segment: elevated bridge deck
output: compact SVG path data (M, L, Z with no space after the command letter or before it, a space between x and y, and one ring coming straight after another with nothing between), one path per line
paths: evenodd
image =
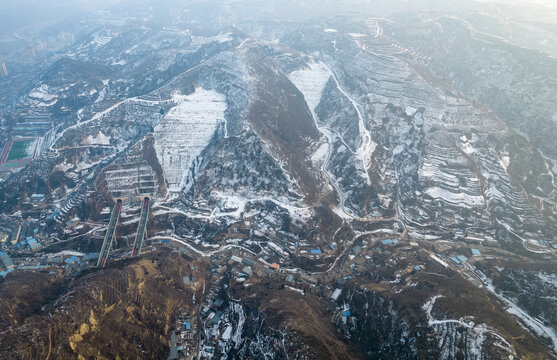
M146 227L149 211L149 198L145 197L143 201L138 228L132 251L132 256L138 256L141 251L142 245L145 235Z
M122 204L122 200L118 199L114 207L112 212L107 230L99 256L97 264L97 267L104 267L108 258L111 247L115 237L115 231L118 220L121 210Z

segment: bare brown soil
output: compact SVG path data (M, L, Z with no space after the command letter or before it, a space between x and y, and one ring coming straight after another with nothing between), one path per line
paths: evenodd
M0 358L59 359L162 359L168 357L170 332L176 315L190 306L193 293L199 292L206 277L206 265L165 249L140 259L115 262L108 268L88 272L67 284L65 290L58 293L54 301L47 303L49 297L36 295L58 289L56 281L38 279L34 282L28 281L18 288L9 277L0 290L6 292L10 286L13 296L0 304L11 316L0 336ZM182 275L191 276L190 264L198 270L196 286L187 286L182 283ZM28 301L24 309L7 306L8 301L17 303ZM33 283L36 290L28 289Z

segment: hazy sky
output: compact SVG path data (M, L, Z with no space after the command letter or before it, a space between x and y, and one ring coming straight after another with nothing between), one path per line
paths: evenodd
M241 3L242 12L252 4L257 6L273 4L278 18L286 18L291 16L293 20L301 17L327 15L335 15L344 11L383 16L395 11L438 10L443 11L453 8L472 7L479 2L485 3L489 2L517 6L518 10L513 15L518 16L522 14L530 20L540 20L557 23L557 0L302 0L185 0L126 0L126 8L134 4L149 3L153 6L168 6L163 4L182 5L195 7L198 3L213 4L219 3L225 4L232 9ZM113 5L122 0L0 0L1 9L0 16L0 40L10 35L14 30L31 25L50 23Z
M118 2L119 0L54 0L0 0L0 38L5 37L9 33L19 28L40 23L58 21L68 17L105 7Z

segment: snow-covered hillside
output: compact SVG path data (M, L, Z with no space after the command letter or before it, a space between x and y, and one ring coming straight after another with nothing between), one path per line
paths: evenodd
M314 114L316 108L320 102L323 90L327 82L332 75L328 68L323 63L309 63L306 68L294 71L289 76L290 81L297 87L304 96L307 104L311 112Z
M175 94L174 99L177 103L155 128L154 136L156 153L163 170L168 187L170 192L179 192L187 186L187 177L194 161L201 153L209 143L220 123L224 122L224 113L227 107L224 96L214 91L197 88L194 93L184 96Z

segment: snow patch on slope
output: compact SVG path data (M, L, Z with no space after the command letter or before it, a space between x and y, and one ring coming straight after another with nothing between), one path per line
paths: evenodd
M86 145L110 145L110 136L106 136L102 131L98 131L100 132L95 136L90 135L84 139L82 143Z
M170 192L179 192L187 186L187 178L194 161L208 145L219 124L225 122L224 113L227 107L224 96L214 91L201 88L196 88L195 92L189 95L174 95L173 100L177 103L154 129L155 145L156 154L161 164Z
M58 99L58 96L50 93L49 88L46 84L41 85L41 86L36 88L29 93L29 97L31 97L40 100L44 102L48 102L54 99Z
M312 216L312 211L310 207L297 206L292 204L288 198L272 196L258 196L255 194L236 194L217 191L213 191L211 194L212 197L219 200L219 205L215 208L210 216L213 217L227 217L236 220L241 218L246 211L246 206L250 203L270 201L288 212L292 218L304 221Z
M312 63L307 64L308 68L301 69L293 72L288 76L290 80L304 96L307 104L315 119L316 117L314 112L321 99L323 90L327 82L332 74L328 68L322 63Z

